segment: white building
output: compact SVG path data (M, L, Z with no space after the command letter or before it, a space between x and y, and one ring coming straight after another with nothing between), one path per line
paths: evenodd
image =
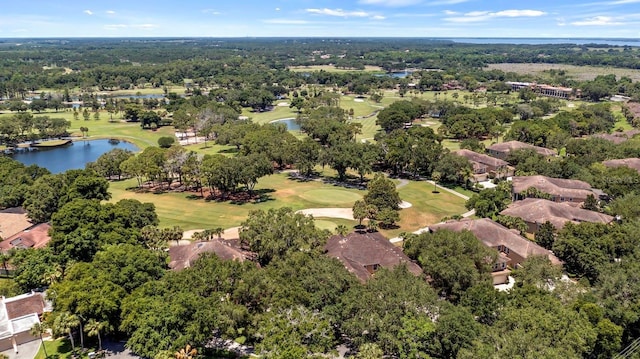
M40 323L40 316L45 312L51 311L51 306L44 300L44 294L34 292L9 298L2 297L0 304L0 352L12 348L18 353L18 345L35 340L40 338L30 334L30 330L36 323Z

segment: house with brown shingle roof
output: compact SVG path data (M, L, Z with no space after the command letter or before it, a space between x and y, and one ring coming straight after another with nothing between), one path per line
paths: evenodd
M328 256L338 259L344 265L347 270L355 275L361 282L365 282L380 268L392 268L404 263L410 272L418 277L423 273L422 269L407 256L403 252L400 248L394 245L379 232L369 233L353 232L344 237L340 235L335 235L329 238L325 247Z
M525 192L530 188L535 188L539 191L550 195L553 202L565 202L574 206L578 206L585 201L588 196L592 195L597 199L607 196L602 191L593 188L586 182L577 180L554 178L538 175L533 176L516 176L512 178L513 190L513 201L520 200L526 198Z
M485 218L480 219L463 219L459 221L450 221L441 223L428 227L431 232L445 229L457 232L461 232L466 230L472 232L485 246L496 249L500 254L498 261L494 264L492 276L494 285L497 284L507 283L510 272L509 268L516 268L529 257L534 256L547 256L553 265L563 263L550 251L540 246L492 220Z
M170 262L169 267L174 270L180 270L191 267L196 260L204 253L213 253L223 260L237 260L241 262L251 258L253 254L241 248L238 240L228 240L215 238L209 241L194 242L189 244L170 247L169 252Z
M627 167L635 170L639 172L640 174L640 158L626 158L624 159L618 159L603 161L604 166L611 168L620 167Z
M18 345L26 343L40 338L30 334L30 331L34 324L39 323L41 315L45 312L51 311L51 305L44 300L44 293L31 293L25 294L10 298L1 297L0 306L0 351L12 349L18 354Z
M492 156L504 160L508 157L509 153L519 150L526 149L532 149L537 153L543 156L557 156L557 152L554 150L518 141L507 141L509 142L497 143L492 145L487 148L487 152Z
M615 132L611 134L605 133L592 135L592 137L597 138L601 138L612 142L617 145L627 141L632 138L638 134L640 134L640 130L636 129L623 132Z
M462 149L452 152L457 155L465 158L469 161L473 168L474 175L473 175L475 182L485 181L491 178L502 178L512 176L514 172L514 168L510 166L506 161L493 157L466 149Z
M528 226L527 232L535 234L541 225L548 221L558 230L562 229L566 223L579 223L583 222L602 223L609 223L613 221L614 217L601 213L571 206L565 203L558 203L544 199L532 198L528 198L521 201L516 201L510 205L499 214L508 216L522 218Z

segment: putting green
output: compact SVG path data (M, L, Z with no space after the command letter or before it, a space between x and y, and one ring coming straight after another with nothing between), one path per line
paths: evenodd
M328 220L322 220L314 219L315 226L320 229L325 229L330 231L333 233L337 227L336 223L332 222Z
M299 196L308 201L331 206L342 207L346 205L349 207L356 201L363 198L360 194L345 190L335 189L315 189L310 191L302 192Z

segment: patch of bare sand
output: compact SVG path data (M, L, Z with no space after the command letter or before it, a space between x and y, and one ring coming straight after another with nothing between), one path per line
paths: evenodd
M308 208L310 209L305 209L297 211L296 213L301 213L305 215L311 215L316 218L324 217L327 218L337 218L350 220L354 220L352 208Z

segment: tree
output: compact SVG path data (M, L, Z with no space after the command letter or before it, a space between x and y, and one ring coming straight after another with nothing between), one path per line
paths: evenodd
M376 218L380 223L383 228L391 228L400 220L400 216L398 212L390 208L386 208L378 212Z
M90 337L97 336L98 341L99 345L99 351L102 351L102 344L101 333L109 327L109 323L105 321L97 321L92 318L87 323L85 326L85 329Z
M587 197L582 205L582 208L591 211L596 211L596 212L600 211L600 206L598 202L598 201L594 195L591 194L587 196Z
M469 288L479 283L492 281L490 275L492 268L498 257L497 251L486 247L469 231L464 231L459 233L446 230L439 230L433 233L425 233L418 235L409 235L403 242L404 251L410 258L417 260L423 269L432 279L432 284L440 294L455 302Z
M358 348L358 352L355 357L357 359L383 359L385 353L380 349L378 345L374 343L365 343Z
M175 138L171 136L162 136L164 137L160 137L157 142L158 142L159 147L164 148L168 148L172 146L175 142Z
M320 353L329 353L336 345L336 340L333 328L334 324L325 314L317 311L312 311L302 306L280 310L273 310L263 314L257 326L258 330L257 336L260 340L256 348L258 352L264 353L267 357L280 358L286 358L283 352L291 353L292 349L305 354L303 357ZM298 358L296 355L291 358Z
M476 211L476 215L480 217L491 218L497 215L506 208L511 201L511 193L499 187L486 189L477 194L475 194L465 203L465 207L470 210L473 209Z
M80 324L79 318L75 315L68 312L62 312L55 318L54 323L54 331L61 332L67 334L71 342L72 350L75 351L75 344L73 334L73 330L79 326Z
M46 333L46 329L45 325L39 322L33 325L30 330L30 334L33 336L37 336L40 338L42 347L45 355L45 358L48 358L48 354L44 342L43 338L43 334Z
M350 231L348 227L342 224L336 226L335 233L343 237L345 237Z
M380 210L387 209L398 210L401 200L394 183L381 174L376 174L373 180L370 181L367 187L368 192L364 195L364 201L369 205L375 205Z
M538 229L538 230L535 234L535 242L547 249L551 250L555 241L556 234L556 230L552 223L545 221Z
M195 359L198 353L198 352L196 348L192 348L191 345L187 344L186 346L175 353L175 359Z
M263 266L269 264L274 258L281 258L291 253L300 251L307 252L314 252L320 250L324 244L328 235L327 231L317 229L312 218L299 213L295 213L291 208L285 207L277 209L270 209L266 212L261 210L250 212L249 217L242 224L240 231L240 241L249 247L251 251L257 253L257 261Z
M357 200L354 204L352 208L353 215L354 219L358 220L359 221L359 225L362 226L362 221L366 218L367 218L368 213L367 212L367 205L365 201L363 200Z

